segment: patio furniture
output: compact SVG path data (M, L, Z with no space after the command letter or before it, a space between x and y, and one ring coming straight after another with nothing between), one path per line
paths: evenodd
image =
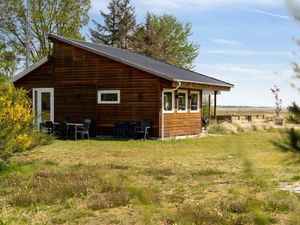
M79 130L77 130L77 134L80 134L82 139L84 139L85 134L86 135L88 140L89 138L89 131L91 123L91 120L89 119L85 119L82 127L79 127Z
M53 135L55 131L54 130L54 123L51 121L46 121L42 126L42 130L44 131L49 135Z
M121 122L116 123L114 129L114 137L121 138L125 138L126 136L126 123L123 121L119 121Z
M84 126L84 124L80 123L66 123L68 127L68 137L72 137L73 136L75 141L77 141L78 130Z
M131 138L135 139L136 137L136 132L138 127L140 127L140 121L129 121L128 123L126 135L127 138Z
M151 121L149 120L143 120L140 122L140 126L138 127L137 127L136 131L136 135L139 136L139 135L143 135L143 139L146 140L148 135L149 138L149 134L151 127Z
M60 139L67 140L68 134L68 126L66 122L61 122L60 124L59 122L58 129L58 136Z

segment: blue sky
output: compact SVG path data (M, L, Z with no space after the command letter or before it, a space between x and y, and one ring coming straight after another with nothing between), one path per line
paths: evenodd
M205 74L215 77L234 84L235 88L230 93L222 93L218 100L219 105L273 106L273 97L269 89L274 85L279 85L284 107L295 101L299 103L300 93L290 87L289 83L294 81L291 62L300 62L296 52L300 52L293 38L300 38L300 25L293 20L283 1L279 0L151 0L147 1L139 0L131 0L131 4L135 7L138 23L143 22L147 11L159 14L168 13L176 16L179 20L191 22L193 27L193 33L191 40L200 44L199 56L196 61L196 71ZM99 14L100 9L106 11L108 0L92 0L92 7L89 13L91 18L101 22Z

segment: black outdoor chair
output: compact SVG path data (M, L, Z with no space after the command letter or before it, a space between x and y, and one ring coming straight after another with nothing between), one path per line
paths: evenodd
M55 131L54 130L54 123L51 121L46 121L43 125L43 131L47 133L49 135L53 135Z
M114 130L113 134L114 132L114 137L119 138L125 138L126 134L126 123L122 121L123 122L119 122L115 124Z
M128 138L133 138L133 139L137 138L136 135L137 135L136 132L138 127L140 127L140 121L132 121L128 122L128 124L126 136Z
M146 140L148 135L149 138L150 132L149 134L151 127L151 121L149 120L142 120L139 127L137 127L136 131L136 135L139 136L143 135L143 139Z
M84 124L82 128L83 129L78 130L77 133L78 134L80 134L82 139L84 139L85 134L88 140L90 136L89 134L89 130L91 125L91 121L90 119L86 119L84 120Z
M60 124L59 122L58 129L58 137L61 139L66 140L68 136L68 127L66 122L61 122Z

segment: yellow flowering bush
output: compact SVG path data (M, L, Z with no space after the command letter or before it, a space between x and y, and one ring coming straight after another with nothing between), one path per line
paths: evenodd
M32 147L33 143L33 125L32 127L33 116L31 106L31 102L28 98L25 90L20 89L16 89L12 83L4 82L0 84L0 160L6 160L13 152L26 150Z

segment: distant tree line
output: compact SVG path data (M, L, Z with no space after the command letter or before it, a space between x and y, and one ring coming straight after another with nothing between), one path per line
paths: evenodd
M90 8L90 0L30 0L30 8L26 4L27 0L16 0L12 1L0 1L0 77L9 77L13 75L18 67L24 67L25 58L29 56L30 64L36 62L50 53L52 47L50 42L47 38L48 33L53 33L58 35L76 39L85 39L86 35L82 34L82 28L86 27L89 21L88 12ZM89 29L89 35L91 40L96 43L100 43L129 50L188 69L194 69L194 61L198 54L199 46L189 40L192 33L192 27L190 23L178 21L173 15L166 15L158 16L148 12L145 18L145 22L140 24L136 22L135 8L130 4L130 0L111 0L108 6L108 14L100 10L100 18L103 23L93 20L94 26ZM30 35L28 40L28 28L28 24L30 28Z

